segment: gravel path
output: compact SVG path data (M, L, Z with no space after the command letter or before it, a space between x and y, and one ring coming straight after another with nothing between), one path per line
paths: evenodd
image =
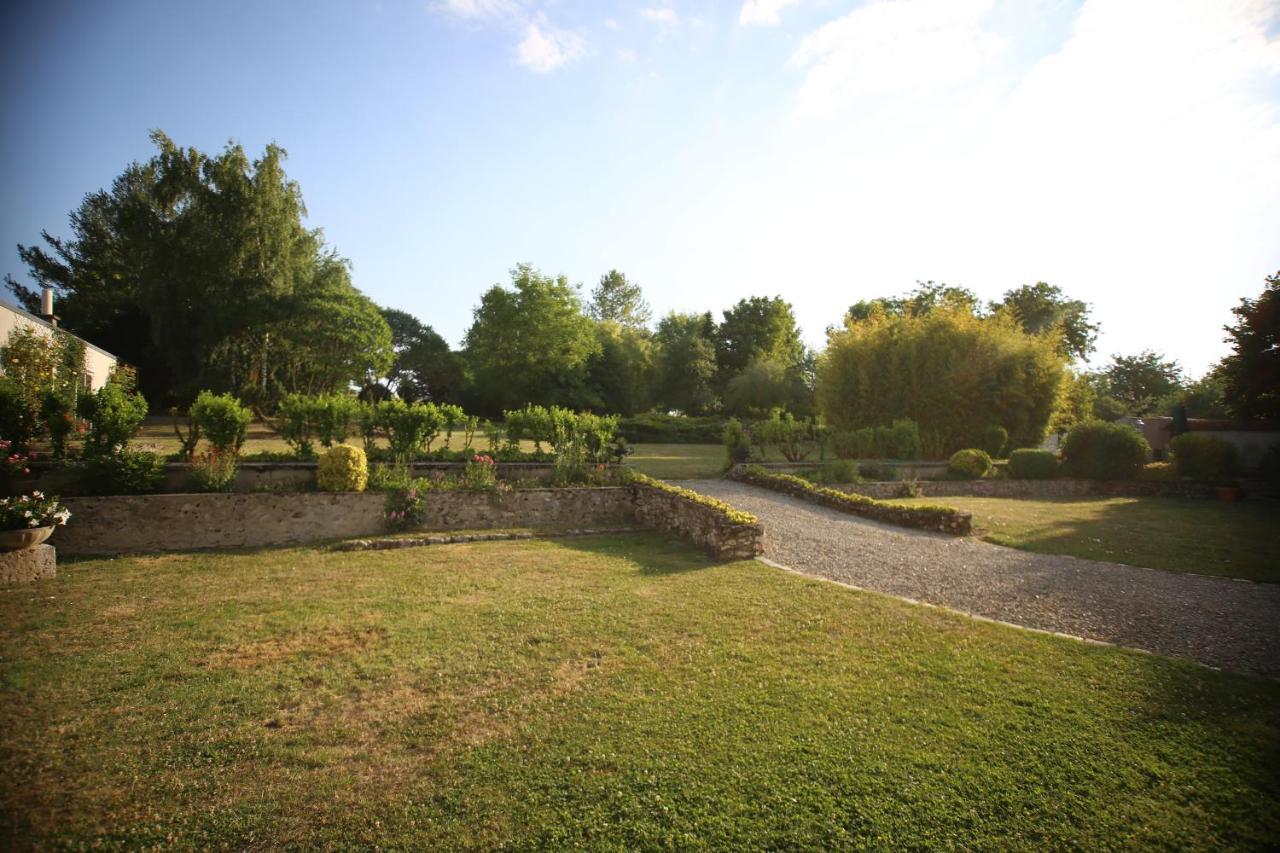
M765 557L798 571L899 597L909 598L1023 626L1063 633L1193 660L1215 667L1280 678L1280 586L1162 571L1062 556L1035 554L978 541L884 525L745 484L720 480L681 482L685 486L757 515L765 526Z

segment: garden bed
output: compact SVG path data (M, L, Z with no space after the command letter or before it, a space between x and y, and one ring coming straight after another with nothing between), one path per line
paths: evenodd
M732 479L776 491L841 511L896 525L963 536L972 533L972 515L945 506L906 506L886 503L872 498L815 485L796 476L770 472L756 466L736 467L731 474Z

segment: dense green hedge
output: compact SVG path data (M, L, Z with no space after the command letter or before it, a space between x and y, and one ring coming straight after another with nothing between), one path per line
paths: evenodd
M944 505L901 505L878 500L861 495L815 485L797 476L771 472L753 465L735 474L735 479L812 501L832 508L884 522L912 528L940 531L956 535L968 535L972 529L971 515Z
M1219 482L1230 478L1237 472L1238 454L1234 445L1210 435L1199 433L1184 433L1173 438L1169 446L1174 466L1179 476L1203 482Z
M1023 448L1015 450L1010 454L1008 464L1008 474L1015 479L1051 479L1059 474L1059 463L1055 454L1050 451L1038 449Z
M725 422L723 418L711 416L703 417L694 417L654 412L649 412L621 419L618 424L618 434L630 443L720 444Z
M1098 480L1134 479L1143 467L1149 446L1146 440L1137 429L1126 425L1097 421L1078 425L1069 432L1062 450L1063 466L1071 476Z
M987 451L973 448L956 451L948 460L948 473L954 476L966 479L980 479L990 471L993 465L991 457Z

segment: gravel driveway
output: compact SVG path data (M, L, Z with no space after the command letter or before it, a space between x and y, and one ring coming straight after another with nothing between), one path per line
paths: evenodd
M765 557L798 571L895 596L913 599L1028 627L1063 633L1198 661L1210 666L1280 678L1280 584L1264 584L1154 570L1064 556L1034 554L979 541L883 525L766 490L726 480L681 482L684 486L758 515L765 528Z

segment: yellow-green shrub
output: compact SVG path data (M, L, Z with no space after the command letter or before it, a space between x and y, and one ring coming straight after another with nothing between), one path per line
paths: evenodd
M362 449L346 444L338 444L320 455L317 471L317 486L321 491L344 492L365 490L368 480L368 471L366 455Z

